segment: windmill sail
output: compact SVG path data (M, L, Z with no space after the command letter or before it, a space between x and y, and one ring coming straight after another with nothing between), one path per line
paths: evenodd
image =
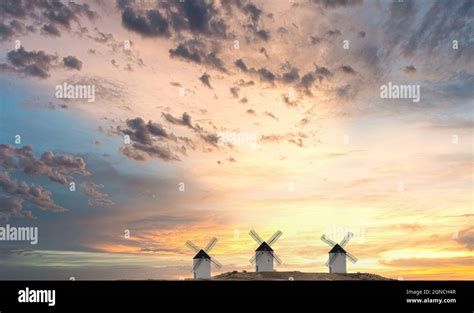
M337 243L333 241L326 236L324 235L322 235L320 239L327 244L332 247L334 247L336 244Z
M282 232L278 230L268 241L269 242L267 242L270 247L273 244L281 237L283 233Z
M263 239L254 231L256 230L251 230L249 233L249 234L259 245L263 243Z
M352 255L350 253L346 252L346 256L351 262L355 264L357 262L357 258L356 258Z
M192 250L197 253L201 250L194 244L190 241L187 241L185 245Z
M281 265L282 263L281 259L274 253L272 253L272 255L275 261L278 265Z
M349 241L353 236L353 233L349 232L348 232L341 242L340 245L342 247L344 247Z
M211 239L211 240L205 248L204 251L206 252L210 252L210 250L214 247L218 240L218 239L214 237L214 238Z

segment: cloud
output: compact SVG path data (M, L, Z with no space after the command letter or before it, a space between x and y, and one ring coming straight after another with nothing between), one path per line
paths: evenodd
M251 3L247 3L242 9L242 11L246 13L251 18L254 23L257 23L262 13L262 10L258 8L255 4Z
M272 118L276 120L276 121L280 121L279 120L273 113L266 111L262 114L265 116L271 117Z
M36 205L42 209L47 211L58 212L62 212L67 210L64 207L57 205L51 197L51 192L41 187L34 184L30 185L23 183L18 184L15 180L11 179L8 173L4 172L5 173L0 173L0 187L6 192L12 196L28 201Z
M328 37L333 37L341 35L341 32L337 29L333 29L335 30L328 30L326 33L326 35L330 36Z
M314 3L322 5L325 8L329 9L333 9L345 7L350 6L361 5L363 2L363 0L313 0Z
M13 148L12 146L4 144L0 144L0 166L6 169L18 169L29 175L46 175L52 181L62 184L66 184L71 178L65 175L76 173L85 176L90 175L89 171L86 168L85 162L81 157L74 158L67 155L55 155L53 152L49 151L43 153L40 159L36 158L33 154L33 149L31 145L27 145L20 148Z
M180 160L178 156L172 153L172 151L168 148L156 145L149 145L138 143L134 143L130 146L120 147L120 152L127 157L134 160L139 161L146 161L150 157L154 158L158 158L164 161L178 161Z
M347 74L355 75L356 73L354 69L349 65L342 65L340 68L342 72L343 72Z
M474 250L474 227L470 227L459 232L458 237L458 242L465 245L469 250Z
M298 69L293 67L289 72L283 74L282 77L283 81L286 83L292 83L296 81L300 78Z
M226 37L227 27L224 20L220 17L218 8L214 6L213 2L201 0L194 0L196 1L170 2L160 4L156 4L156 8L144 11L143 16L138 14L133 8L133 2L127 1L121 1L117 3L118 7L122 9L122 25L127 28L144 36L155 36L170 37L173 31L178 33L186 30L195 35L204 35L210 37L218 37L222 38Z
M79 70L80 71L82 67L82 61L81 61L74 56L68 56L64 58L63 59L63 63L67 68Z
M192 62L194 63L208 65L223 72L226 72L223 61L219 58L216 51L209 51L205 43L201 41L194 40L181 43L175 48L168 51L171 57L177 58Z
M168 113L162 113L162 115L165 119L167 121L173 124L178 125L187 126L193 129L195 129L194 128L191 123L191 119L190 115L186 112L184 112L181 118L177 118L172 115Z
M234 62L234 65L240 69L244 72L247 72L248 70L248 69L245 63L242 59L239 59Z
M114 205L114 202L110 199L109 198L108 194L104 193L101 192L96 189L101 188L105 186L101 184L96 184L92 182L83 182L82 181L81 186L84 190L84 194L89 198L87 203L91 206L95 205L106 206L110 206Z
M6 197L0 194L0 220L4 220L8 221L11 217L28 217L32 218L33 216L31 211L22 211L22 207L23 199L16 197Z
M155 36L166 37L170 36L169 26L168 22L162 15L158 10L148 10L146 13L146 17L137 15L135 11L131 7L126 7L122 14L122 23L127 29L132 30L144 36L154 37Z
M170 134L159 124L150 121L147 123L141 118L137 117L137 118L125 121L127 125L130 129L121 130L122 134L129 135L131 139L145 145L150 145L153 143L152 136L155 136L159 138L164 138L176 141L176 137L174 134Z
M190 144L186 137L177 137L173 134L166 131L161 124L150 121L147 123L141 118L137 117L126 122L129 129L119 129L120 132L131 137L129 138L134 141L132 145L126 145L120 148L120 152L125 156L136 161L146 161L150 157L155 158L159 158L165 161L180 161L179 157L172 151L175 150L181 153L186 152L179 146L169 147L169 146L169 142L176 142L181 141L186 144ZM166 120L175 125L185 125L193 129L189 115L185 112L180 120L167 113L162 113ZM161 142L166 142L168 146L165 147L159 144Z
M417 70L416 69L413 65L408 65L404 67L400 70L404 73L408 75L413 75L415 74Z
M231 87L230 90L231 93L234 98L239 98L239 94L240 88L235 86L233 87Z
M10 38L14 35L14 31L11 26L9 26L1 22L0 23L0 40L6 40Z
M210 83L210 75L205 72L199 79L203 84L211 89L213 89Z
M262 30L257 30L255 33L259 38L265 41L268 41L270 38L270 32L268 30L260 29Z
M42 33L46 35L56 36L57 37L61 36L61 34L58 28L53 24L44 24L41 29Z
M12 71L23 74L27 76L37 77L42 79L50 77L49 72L50 68L55 64L57 60L57 56L48 54L43 51L27 51L21 46L18 50L12 50L7 53L7 60L12 66L9 67L7 64L1 64L4 68L8 68Z

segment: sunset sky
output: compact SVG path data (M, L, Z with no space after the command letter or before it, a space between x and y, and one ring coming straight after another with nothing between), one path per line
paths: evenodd
M0 225L38 226L39 244L0 241L0 279L173 279L190 276L193 252L184 245L187 239L204 248L212 237L220 239L211 254L224 266L218 272L254 270L249 261L257 245L247 233L254 228L265 240L280 229L284 234L273 247L283 262L278 271L328 272L325 264L329 248L320 238L324 233L338 243L348 231L355 234L346 249L360 260L356 264L348 263L348 272L369 272L396 279L474 279L474 187L473 183L474 121L474 1L251 0L87 1L0 1ZM389 83L420 86L420 101L380 98L380 87ZM95 86L95 101L56 98L56 86L65 84ZM224 133L255 135L256 143L221 143L218 136ZM75 182L76 190L70 191L70 182ZM123 142L127 134L132 142Z

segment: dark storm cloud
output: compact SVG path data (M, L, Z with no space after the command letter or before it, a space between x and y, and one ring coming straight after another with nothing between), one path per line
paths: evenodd
M62 212L66 210L63 206L57 205L51 197L51 192L41 187L34 184L30 185L24 183L17 183L15 180L11 179L8 173L4 172L5 173L0 173L0 188L5 192L12 196L32 203L44 210L49 211L58 212Z
M61 34L58 28L53 24L44 24L41 29L41 32L46 35L57 36L57 37L61 35Z
M199 79L204 85L211 89L213 89L210 83L210 75L206 73L203 73L203 74Z
M122 14L122 22L123 26L130 30L132 30L142 35L151 37L156 36L169 37L170 35L169 27L168 22L162 15L158 10L151 10L147 11L146 16L137 15L135 11L131 7L126 7Z
M74 56L68 56L64 58L63 57L63 62L64 66L71 69L75 69L80 71L82 67L82 61L81 61Z
M27 76L31 76L41 78L45 78L49 77L49 71L51 67L55 64L57 60L57 56L48 54L43 51L26 51L22 46L19 49L11 51L7 53L7 60L12 66L8 68L13 71ZM4 68L7 68L7 64L2 64Z

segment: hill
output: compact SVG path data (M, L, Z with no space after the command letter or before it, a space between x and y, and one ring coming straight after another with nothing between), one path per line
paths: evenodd
M214 276L212 279L215 280L282 280L313 280L322 281L345 280L393 280L375 274L365 273L349 273L345 274L331 273L306 273L297 271L287 272L262 272L258 273L254 272L241 272L233 271Z

